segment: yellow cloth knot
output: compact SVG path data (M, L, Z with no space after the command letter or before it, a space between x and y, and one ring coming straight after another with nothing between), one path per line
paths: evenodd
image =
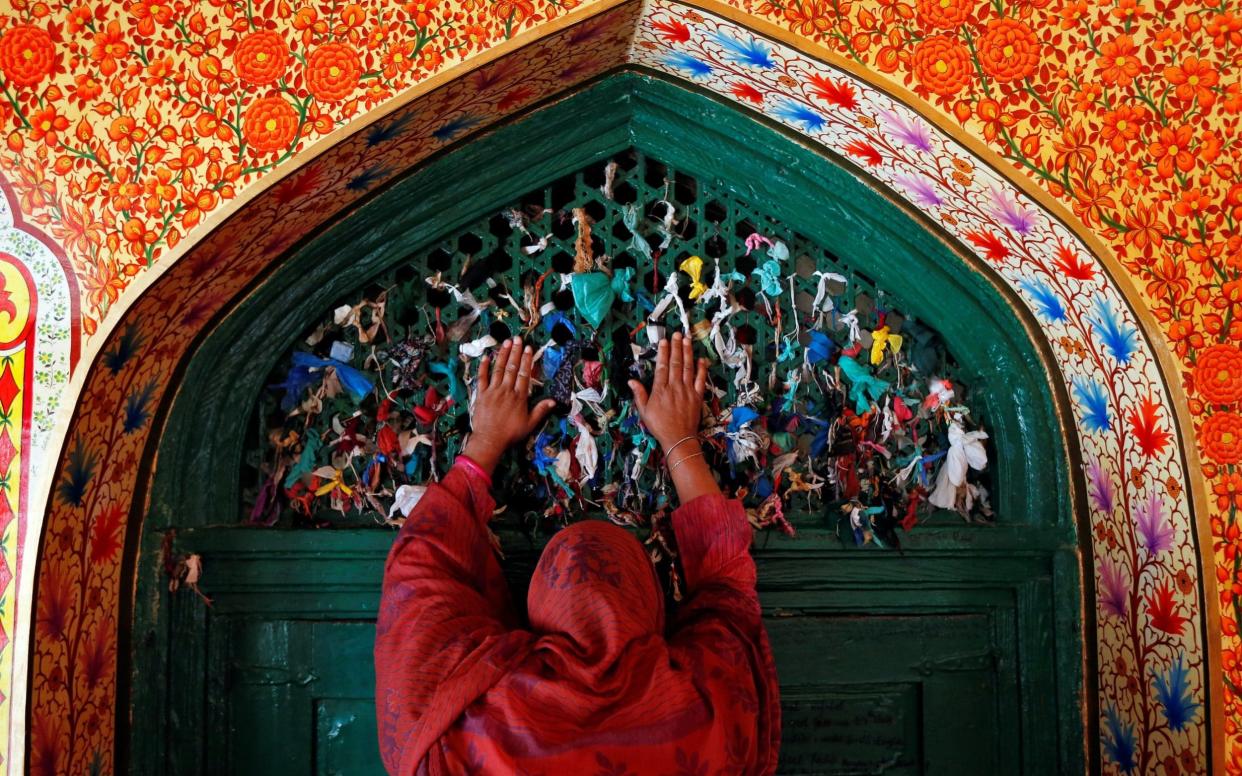
M315 492L315 496L323 496L337 489L341 490L345 496L351 496L353 491L343 480L343 474L342 470L337 469L330 480L318 488Z
M691 290L689 297L692 300L696 300L707 291L707 287L701 282L701 276L703 261L699 256L695 255L683 261L679 267L681 271L685 272L690 276L692 281Z
M902 336L890 333L890 328L886 325L872 331L873 344L871 350L871 365L879 365L883 360L886 344L895 355L900 349L903 342Z

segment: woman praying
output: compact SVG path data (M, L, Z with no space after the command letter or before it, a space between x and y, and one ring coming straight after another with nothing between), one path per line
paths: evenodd
M485 525L494 511L492 474L505 449L531 435L555 405L550 399L530 408L532 349L515 338L481 360L468 443L442 481L429 487L402 527L386 563L375 650L380 753L391 774L569 774L589 776L644 776L648 774L769 774L775 770L781 733L777 679L755 589L756 568L749 554L751 530L740 502L724 498L706 463L697 438L706 379L706 360L695 361L689 337L660 341L651 391L630 381L640 419L661 446L680 504L671 519L685 578L685 596L667 622L658 576L638 539L607 521L583 520L558 531L545 548L529 584L527 624L518 620Z

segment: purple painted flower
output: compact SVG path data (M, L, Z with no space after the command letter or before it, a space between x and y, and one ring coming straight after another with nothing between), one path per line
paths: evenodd
M991 191L992 215L1004 224L1019 234L1026 235L1035 225L1035 214L1027 210L1013 197L998 187L993 187Z
M1164 506L1161 498L1153 491L1145 501L1141 502L1134 507L1133 515L1142 545L1150 555L1154 556L1173 548L1174 532L1170 523L1165 519Z
M897 176L896 182L908 191L920 206L928 207L941 205L943 201L932 182L924 176L902 174Z
M1098 460L1088 462L1087 471L1089 482L1089 492L1094 508L1105 514L1111 514L1114 504L1114 494L1111 476L1103 469Z
M1113 565L1112 560L1106 557L1101 561L1100 572L1099 599L1105 613L1115 616L1123 620L1127 620L1127 601L1129 581L1123 570Z
M928 153L931 149L931 132L927 125L916 119L909 119L894 111L883 111L879 114L887 127L898 140L907 145Z

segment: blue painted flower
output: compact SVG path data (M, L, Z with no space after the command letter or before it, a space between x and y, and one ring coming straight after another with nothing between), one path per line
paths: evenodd
M345 184L348 190L361 192L367 190L376 183L389 175L390 171L386 168L382 166L373 166L353 177Z
M139 391L132 393L127 397L125 407L125 415L123 423L123 430L125 434L130 434L140 429L145 423L149 416L149 403L153 397L156 386L155 380L151 380Z
M374 126L368 130L365 144L369 147L374 147L401 134L413 118L413 112L407 112L386 124Z
M137 352L144 343L145 339L139 328L137 323L131 323L123 330L114 348L104 354L103 361L105 365L113 374L117 374Z
M58 486L58 493L63 501L73 506L81 506L87 487L94 476L97 460L95 455L87 451L83 441L80 437L75 441L75 445L69 456L64 479Z
M1131 773L1138 767L1135 759L1136 749L1135 735L1133 726L1124 722L1120 718L1116 709L1110 703L1105 710L1107 730L1103 732L1102 741L1106 756L1117 764L1123 774Z
M672 68L688 72L693 77L703 77L711 74L713 69L709 64L683 52L672 52L663 59L664 63Z
M1137 346L1137 331L1134 327L1123 324L1119 315L1114 314L1108 302L1101 298L1097 298L1095 308L1097 317L1090 320L1102 342L1116 361L1127 365Z
M765 69L770 69L776 66L771 57L771 50L758 40L754 39L747 41L738 40L722 33L717 33L714 37L717 43L725 49L730 60L742 64Z
M1163 712L1172 731L1181 731L1192 721L1200 704L1192 701L1183 653L1179 653L1176 661L1170 666L1167 674L1160 674L1153 670L1153 685L1159 702L1163 708Z
M1074 380L1073 389L1075 398L1083 405L1084 411L1082 422L1087 431L1108 431L1111 426L1108 410L1108 401L1103 388L1100 384L1092 380L1083 378Z
M1066 312L1060 300L1052 290L1041 281L1033 280L1025 280L1020 283L1022 288L1030 294L1039 308L1039 314L1051 322L1057 322L1064 321L1066 317Z
M801 124L804 129L812 131L821 129L826 124L826 118L808 107L786 100L774 109L774 114L779 118L794 124Z
M480 118L467 114L455 118L446 123L432 133L436 139L445 142L452 140L461 133L479 124Z

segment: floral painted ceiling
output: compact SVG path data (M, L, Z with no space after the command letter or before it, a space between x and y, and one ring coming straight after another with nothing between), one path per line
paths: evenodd
M1 116L5 132L0 169L12 194L11 219L47 236L40 266L64 265L69 276L63 300L45 292L34 330L33 384L35 431L42 422L48 452L57 452L68 416L52 412L80 348L87 365L138 294L243 202L319 149L406 101L410 88L449 80L454 64L488 58L588 7L616 4L573 0L479 0L345 3L237 0L202 2L10 2L0 21ZM1152 0L1039 0L1018 4L956 0L733 0L732 11L753 27L819 47L878 86L912 91L918 112L985 146L1065 207L1100 244L1104 259L1133 280L1177 360L1179 381L1197 437L1209 497L1213 566L1203 569L1219 586L1228 766L1242 774L1242 642L1237 631L1242 582L1237 512L1242 506L1242 229L1242 150L1237 131L1242 104L1242 8ZM28 483L18 475L9 480L5 508L18 513L20 527L40 525L23 511ZM664 18L655 31L664 44L686 43L691 33L677 18ZM38 434L17 439L17 462L43 461ZM741 79L731 85L733 98L762 107L766 94ZM1000 262L1008 248L982 230L967 239ZM875 148L860 143L845 152L863 170L881 161ZM519 82L501 100L524 105L537 91ZM1160 764L1166 774L1196 770L1172 752ZM826 82L824 100L841 105L856 98ZM1067 253L1064 270L1072 278L1092 273ZM448 138L472 128L465 118L442 129ZM5 543L6 569L16 566L17 540ZM638 39L637 58L657 41Z

